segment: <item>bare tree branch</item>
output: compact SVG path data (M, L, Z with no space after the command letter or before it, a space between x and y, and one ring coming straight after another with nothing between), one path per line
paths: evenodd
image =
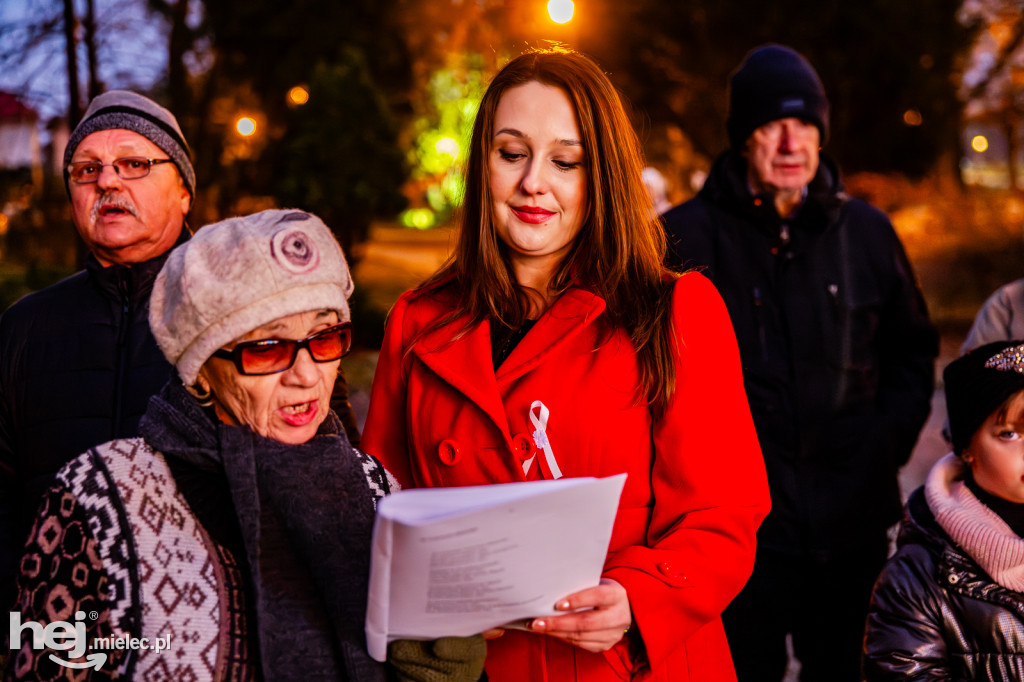
M1015 20L1011 37L1004 47L1000 49L993 67L989 69L985 77L974 86L968 93L968 100L975 99L983 96L991 83L1004 72L1016 52L1024 42L1024 16Z

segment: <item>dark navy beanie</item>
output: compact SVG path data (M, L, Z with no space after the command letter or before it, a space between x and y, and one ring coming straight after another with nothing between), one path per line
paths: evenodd
M990 416L1017 392L1024 390L1024 340L991 342L973 350L951 362L945 369L943 374L950 431L954 452L959 455L967 448L974 434Z
M815 70L803 56L791 48L774 43L753 49L730 77L729 108L727 128L731 145L735 149L742 149L753 131L766 123L782 118L795 117L812 123L818 127L822 146L827 141L829 130L829 105L821 82Z

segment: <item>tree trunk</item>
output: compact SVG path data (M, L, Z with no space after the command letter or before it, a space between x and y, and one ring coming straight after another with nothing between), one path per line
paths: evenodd
M186 22L189 9L189 0L178 0L170 9L171 26L168 44L168 70L169 106L179 119L190 119L191 101L186 69L182 59L191 44L190 30ZM187 123L184 132L187 139L196 132L194 123Z
M86 0L86 15L83 23L84 29L84 39L86 47L88 63L88 96L90 101L101 93L104 88L103 84L99 79L97 73L98 68L96 40L95 11L95 0Z
M1019 184L1019 176L1017 163L1020 147L1018 134L1019 122L1019 116L1008 106L1003 113L1003 128L1006 141L1007 164L1010 190L1019 193L1023 190Z
M64 27L66 46L69 103L68 110L69 127L73 130L80 120L82 112L77 69L77 43L75 35L76 22L74 14L73 0L63 0L64 18Z

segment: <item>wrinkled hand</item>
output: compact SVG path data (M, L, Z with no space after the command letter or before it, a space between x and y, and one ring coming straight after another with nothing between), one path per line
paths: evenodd
M470 637L447 637L429 641L407 640L396 640L388 645L387 661L396 671L398 679L402 682L477 682L482 675L486 653L486 642L480 634Z
M528 627L531 631L550 635L587 651L600 652L608 650L621 640L632 621L631 610L625 588L614 580L602 579L600 585L570 595L556 604L555 609L561 611L575 611L586 608L580 612L534 619Z

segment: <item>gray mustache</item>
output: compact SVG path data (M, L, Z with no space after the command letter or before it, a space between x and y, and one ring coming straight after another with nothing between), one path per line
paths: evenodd
M98 219L101 207L109 205L125 211L137 219L139 218L138 212L133 203L123 196L116 193L104 193L97 199L92 208L90 215L91 222L95 222Z

